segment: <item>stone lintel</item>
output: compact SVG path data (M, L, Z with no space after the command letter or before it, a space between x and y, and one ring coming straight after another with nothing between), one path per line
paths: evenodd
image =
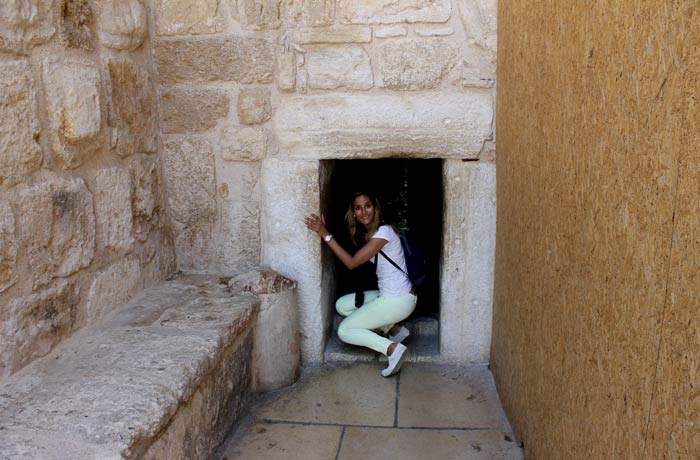
M365 94L288 96L281 98L278 109L273 120L280 143L280 151L294 158L315 159L408 157L415 158L477 158L485 140L492 137L493 102L490 94L483 92L472 93L432 94L370 95Z

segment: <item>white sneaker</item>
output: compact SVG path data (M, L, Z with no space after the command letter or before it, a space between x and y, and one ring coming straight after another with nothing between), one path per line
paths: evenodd
M395 348L392 354L388 356L388 365L385 369L381 371L381 376L388 377L398 372L402 364L403 360L406 355L407 347L402 344L398 343Z
M402 343L406 338L410 336L410 331L406 328L407 327L401 326L400 330L395 334L397 335L389 335L388 339L396 343Z

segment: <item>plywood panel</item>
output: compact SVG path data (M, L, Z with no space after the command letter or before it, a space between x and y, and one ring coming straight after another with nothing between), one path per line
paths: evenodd
M661 385L661 381L678 379L664 374L665 366L680 373L672 354L681 346L698 347L688 330L681 343L661 342L662 334L668 334L664 313L682 317L697 309L697 296L668 309L671 293L698 279L682 275L694 265L676 263L680 223L673 220L680 198L700 200L683 180L698 172L683 162L689 151L689 133L699 133L700 124L687 121L687 95L699 87L687 78L689 67L700 51L691 30L699 6L692 2L535 2L513 1L499 3L498 147L498 218L492 366L505 406L530 459L623 459L658 458L646 436L658 429L661 439L678 426L654 423L656 414L667 413L670 419L687 407L677 401L678 408L658 407L661 395L674 399L679 384ZM686 280L669 289L669 281L674 275ZM684 442L697 444L700 440L696 433Z
M679 460L700 458L700 210L700 130L698 126L700 119L700 50L700 29L696 26L687 30L690 39L685 40L679 54L688 60L684 68L684 116L681 123L685 128L680 148L678 197L676 201L673 246L666 303L663 319L663 327L656 381L650 414L650 426L646 439L645 459ZM697 24L700 19L700 14L695 12L693 24Z

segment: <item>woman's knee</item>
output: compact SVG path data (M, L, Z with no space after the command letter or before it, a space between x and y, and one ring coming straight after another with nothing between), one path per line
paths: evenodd
M344 326L344 322L345 321L341 322L338 328L337 333L340 340L346 343L348 342L348 333L349 329L345 324Z
M343 316L347 316L355 310L356 310L354 296L354 294L348 294L341 297L337 300L335 304L335 308L338 313Z

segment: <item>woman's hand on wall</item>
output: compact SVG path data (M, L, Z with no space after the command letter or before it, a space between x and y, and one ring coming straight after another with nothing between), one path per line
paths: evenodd
M304 220L306 227L323 237L329 234L329 233L325 225L325 220L322 214L319 218L319 216L315 214L311 214L306 216Z

